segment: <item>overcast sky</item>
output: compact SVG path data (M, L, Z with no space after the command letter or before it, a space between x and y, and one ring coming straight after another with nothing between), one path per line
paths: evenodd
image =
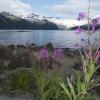
M77 16L78 12L83 12L87 13L88 1L89 0L0 0L0 11L5 11L10 12L17 15L24 15L34 12L34 13L46 16L50 16L63 18L70 19L75 19ZM90 0L92 1L91 4L91 11L90 11L93 17L94 16L99 16L100 14L100 0Z

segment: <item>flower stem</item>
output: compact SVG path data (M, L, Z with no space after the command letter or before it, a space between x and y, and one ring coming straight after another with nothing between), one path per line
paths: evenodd
M88 9L88 37L89 49L89 59L92 59L92 52L91 41L91 37L90 24L90 10L91 4L91 0L89 0Z
M90 18L90 12L91 0L89 0L88 11L88 35L90 32L89 26L90 22L89 16Z

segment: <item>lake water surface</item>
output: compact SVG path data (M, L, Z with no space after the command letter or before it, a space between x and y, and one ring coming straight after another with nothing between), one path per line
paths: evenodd
M61 47L65 48L68 47L72 48L78 44L81 43L84 47L86 44L86 43L81 41L81 39L87 39L87 35L85 33L77 34L76 35L75 31L65 31L59 30L61 31L57 30L59 31L53 30L54 31L50 30L39 30L23 31L24 32L16 31L8 31L6 30L2 31L1 29L0 34L0 44L3 45L15 44L15 45L19 44L23 44L24 45L28 43L30 44L33 43L37 45L37 46L41 46L47 44L47 43L51 43L56 47ZM92 38L93 42L95 39L99 39L98 45L100 46L100 33L97 33L93 35Z

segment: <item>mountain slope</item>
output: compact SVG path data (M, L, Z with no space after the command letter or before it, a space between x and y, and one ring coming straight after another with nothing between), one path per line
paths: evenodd
M88 30L88 25L81 25L80 27L85 30ZM100 29L100 24L97 24L96 26L96 30ZM73 27L70 29L73 30L77 29L77 26ZM90 30L92 30L92 27L90 25Z
M27 20L23 19L19 17L17 17L14 15L7 12L1 12L0 15L0 29L16 29L25 30L23 29L30 30L58 30L59 29L57 25L52 22L50 22L47 20L40 20L42 21L39 20L31 22Z
M67 29L67 27L65 23L63 23L65 22L60 19L52 17L48 17L39 15L34 13L32 13L26 16L20 16L21 18L33 23L44 23L46 21L49 23L53 23L57 25L57 27L61 30Z

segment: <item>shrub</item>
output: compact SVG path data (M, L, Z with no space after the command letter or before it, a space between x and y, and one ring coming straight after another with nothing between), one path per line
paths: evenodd
M14 90L21 90L23 92L27 92L27 91L30 87L30 82L32 78L32 77L28 71L23 70L18 72L17 72L12 75L11 82L11 89Z
M46 76L46 73L42 70L38 69L40 68L33 67L33 75L35 83L36 89L36 93L39 99L40 100L47 100L48 94L49 92L48 87L49 81Z

